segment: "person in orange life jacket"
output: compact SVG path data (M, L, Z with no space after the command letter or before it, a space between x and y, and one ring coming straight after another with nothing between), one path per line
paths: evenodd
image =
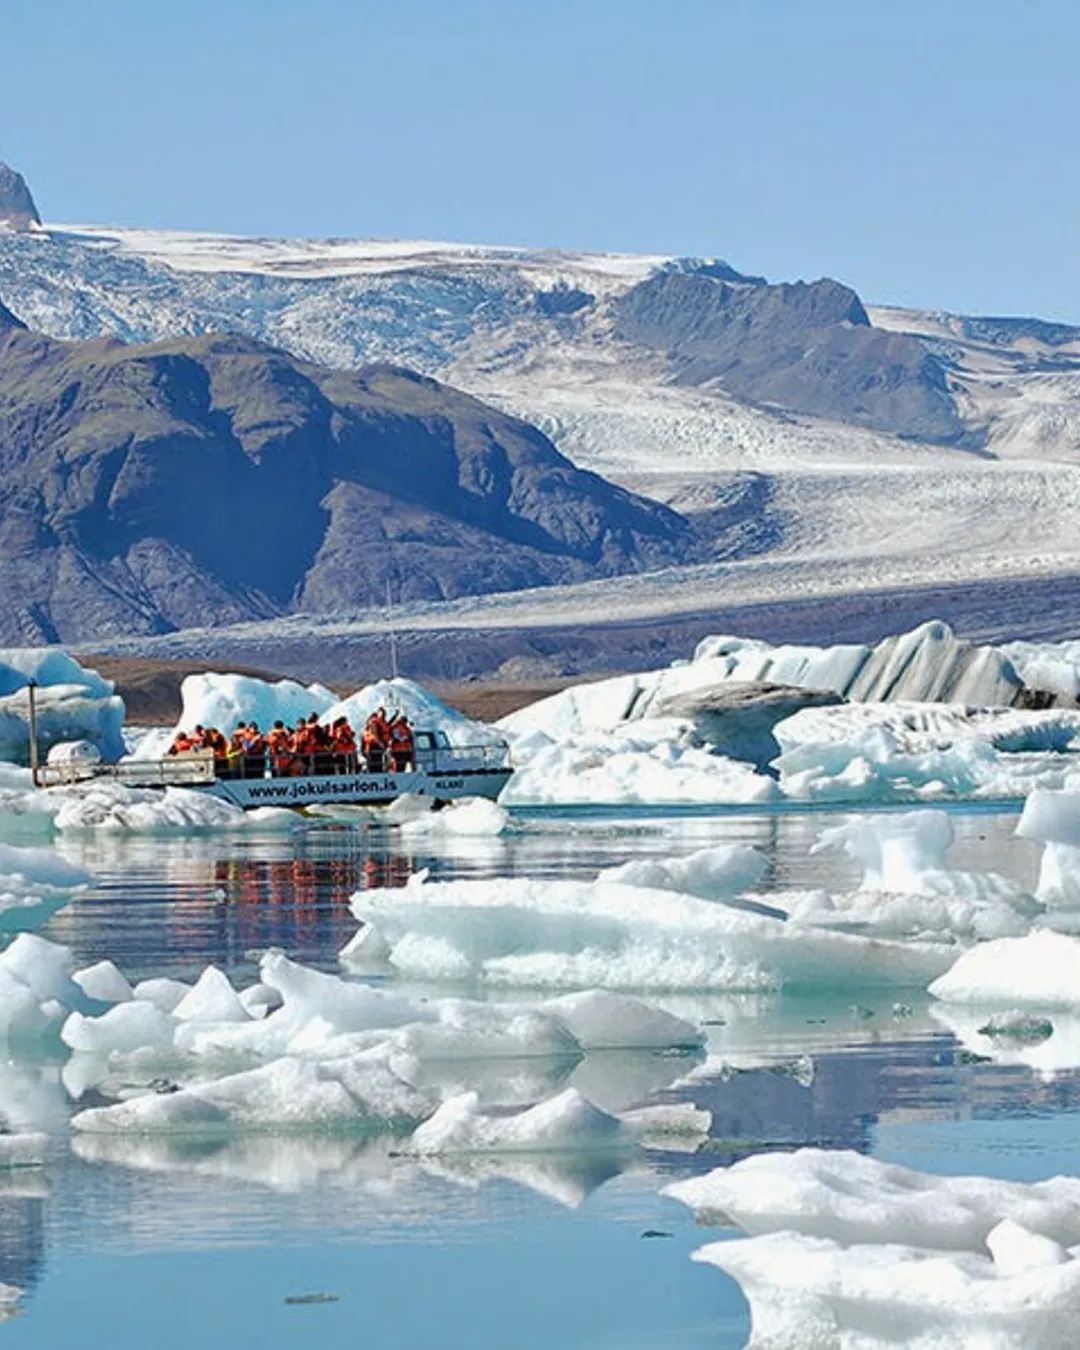
M377 772L382 770L386 751L389 744L389 727L384 708L380 707L370 715L365 725L362 744L363 753L369 770Z
M271 757L272 769L275 774L282 775L287 772L292 760L292 737L282 720L277 720L267 735L267 748Z
M392 767L395 772L404 772L411 767L414 756L414 741L412 729L404 714L398 714L390 725L390 751Z
M175 735L173 742L168 751L169 755L185 754L191 751L195 746L195 742L192 736L182 730Z
M355 735L346 717L339 717L333 724L331 730L332 749L337 761L338 772L343 773L355 772L355 762L357 747Z

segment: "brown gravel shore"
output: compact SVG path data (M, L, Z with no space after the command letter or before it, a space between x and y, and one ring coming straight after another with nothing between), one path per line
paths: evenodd
M222 670L222 663L166 659L84 655L80 654L79 661L114 682L126 705L128 722L137 725L173 725L178 719L181 711L180 684L188 674ZM469 717L485 721L494 721L507 714L589 677L574 676L516 681L429 682L427 686L442 699ZM233 673L273 680L283 678L279 673L248 667L230 667ZM334 690L344 695L354 691L343 686Z

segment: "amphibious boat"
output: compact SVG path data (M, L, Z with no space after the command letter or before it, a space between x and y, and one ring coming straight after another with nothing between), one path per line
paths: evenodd
M45 789L116 782L135 788L184 788L223 800L246 810L273 805L301 809L317 804L359 804L386 805L407 794L434 799L435 805L466 797L496 798L512 775L506 741L464 747L452 745L443 730L414 730L413 763L401 773L367 761L360 755L341 756L328 753L291 757L287 772L279 771L271 755L244 755L238 762L226 764L204 749L153 759L104 763L90 742L72 742L53 746L46 763L38 763L34 697L30 692L31 767L36 786Z

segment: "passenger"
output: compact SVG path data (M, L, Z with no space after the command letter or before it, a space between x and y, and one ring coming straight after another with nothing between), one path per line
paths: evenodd
M370 715L365 726L362 741L362 748L368 772L381 772L384 767L384 760L389 744L389 728L384 709L380 707L377 711Z
M244 723L239 722L229 740L226 753L226 771L228 777L239 777L243 775L244 763L247 747L247 729Z
M267 749L270 756L272 773L276 775L286 775L289 771L292 760L292 738L283 721L279 719L275 723L267 735Z
M399 773L405 772L412 768L414 757L414 739L411 726L405 714L397 714L390 726L390 754L393 771Z
M295 758L293 769L293 774L306 774L312 772L315 749L313 732L308 721L302 717L298 722L292 738L292 746Z
M313 770L316 775L325 776L335 772L335 764L332 753L332 740L330 729L320 723L318 714L313 712L308 716L308 724L314 755Z
M245 777L261 777L265 775L266 761L266 742L256 722L252 719L247 726L245 740L245 762L244 767Z
M335 721L331 729L332 746L338 773L347 774L355 773L357 745L354 732L347 718L343 716Z
M168 755L176 755L189 753L194 747L194 740L189 734L182 730L176 734L173 742L168 751Z

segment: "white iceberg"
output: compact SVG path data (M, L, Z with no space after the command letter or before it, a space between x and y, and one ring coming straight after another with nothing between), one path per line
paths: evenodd
M1029 1184L979 1176L939 1177L846 1150L836 1151L808 1148L795 1151L755 1154L727 1167L666 1186L664 1193L691 1207L699 1221L732 1223L752 1235L787 1231L849 1245L897 1242L938 1250L981 1251L990 1232L1007 1218L1066 1247L1080 1242L1080 1178L1060 1177Z
M53 649L0 649L0 760L27 763L29 752L29 682L36 684L38 746L42 755L55 743L82 740L91 741L106 759L117 759L125 752L122 734L124 706L110 682L82 666L66 653Z
M1065 710L970 709L953 704L858 704L804 709L777 724L772 731L782 751L773 762L784 794L795 799L866 802L953 797L990 799L1022 797L1039 788L1061 788L1074 771L1074 762L1067 754L1080 736L1080 712Z
M1005 938L980 944L964 952L948 970L930 984L929 991L936 998L949 1003L1002 1008L1080 1009L1080 939L1053 931L1039 929L1019 938Z
M1070 1350L1075 1343L1074 1319L1080 1311L1080 1263L1072 1253L1005 1220L987 1236L988 1255L969 1253L951 1254L895 1244L845 1247L830 1240L785 1233L707 1245L694 1253L694 1260L717 1266L738 1281L750 1305L752 1329L748 1350L826 1350L961 1350Z
M353 915L376 930L390 947L389 962L403 974L424 980L480 980L505 986L608 989L759 990L783 987L922 988L951 964L952 952L940 943L897 943L791 924L687 895L608 882L530 880L524 877L432 883L414 875L404 889L360 891L352 899Z
M1015 831L1018 836L1039 841L1044 844L1036 895L1055 910L1080 911L1080 791L1059 791L1035 791L1027 799Z
M424 1155L487 1153L538 1153L631 1147L635 1141L619 1118L595 1106L574 1089L569 1090L514 1115L492 1115L482 1112L477 1094L469 1091L444 1102L432 1116L417 1128L405 1146L408 1152Z

